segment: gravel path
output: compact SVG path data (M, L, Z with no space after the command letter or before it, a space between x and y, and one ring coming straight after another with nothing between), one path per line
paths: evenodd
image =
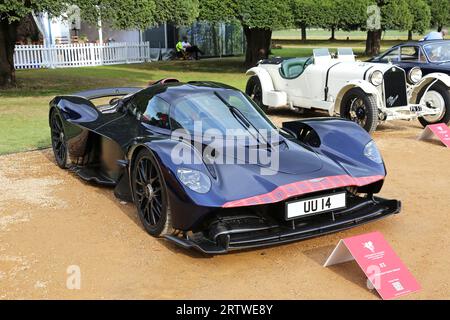
M211 298L276 299L334 298L339 299L379 299L375 292L367 290L362 272L352 262L329 268L322 268L323 261L341 238L377 230L383 234L419 281L423 288L421 292L404 297L413 299L450 298L450 242L449 177L450 151L436 143L416 141L421 129L417 122L398 122L380 127L374 137L384 156L389 173L381 196L403 200L402 214L343 232L292 244L219 256L207 257L180 249L165 241L152 238L145 233L139 223L133 205L119 203L110 189L84 183L73 174L59 169L53 162L51 150L28 152L0 157L0 299L81 298L156 298L207 299ZM81 288L73 290L67 288L68 273L79 267L81 274ZM291 112L281 111L270 115L276 123L295 117Z

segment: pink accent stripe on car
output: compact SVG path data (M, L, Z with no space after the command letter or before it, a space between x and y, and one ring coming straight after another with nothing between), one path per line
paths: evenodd
M363 186L384 179L384 176L380 175L354 178L348 175L337 175L339 176L334 176L318 178L302 181L300 181L278 187L272 191L267 193L247 198L227 202L221 207L226 208L246 206L274 203L282 201L294 196L298 196L324 190L350 186Z

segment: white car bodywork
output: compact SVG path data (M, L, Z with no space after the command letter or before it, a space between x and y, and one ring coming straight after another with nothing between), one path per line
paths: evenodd
M348 49L338 49L337 57L332 57L327 49L316 49L310 63L299 76L287 79L281 75L282 63L261 63L247 71L247 75L259 77L262 90L262 103L269 107L275 107L288 106L294 109L301 108L313 108L327 110L331 116L340 115L342 99L351 88L360 88L366 93L375 97L378 110L378 121L401 119L410 120L418 117L436 114L436 109L428 107L424 100L417 101L419 93L427 89L437 81L441 81L450 89L450 78L447 74L435 73L427 75L415 84L408 84L404 70L391 64L373 63L356 61L352 51ZM382 84L377 86L371 83L370 78L375 71L381 71L385 77ZM397 75L395 83L387 83L386 73L403 72L404 82L401 76ZM403 102L399 105L402 96L406 96ZM397 87L395 91L391 89Z

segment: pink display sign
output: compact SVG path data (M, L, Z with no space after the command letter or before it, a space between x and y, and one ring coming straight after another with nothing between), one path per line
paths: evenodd
M433 135L434 134L445 146L450 148L450 131L449 127L445 124L441 123L437 123L439 124L428 125L424 130L419 137L419 141L420 140L430 139Z
M325 263L325 267L344 262L355 260L366 275L371 284L377 291L383 300L393 299L420 290L420 286L408 269L396 254L380 232L374 232L348 238L341 240Z

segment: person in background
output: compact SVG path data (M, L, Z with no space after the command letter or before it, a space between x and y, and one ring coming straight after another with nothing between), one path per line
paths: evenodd
M199 60L199 53L203 55L204 54L197 46L189 44L187 36L183 36L183 40L181 43L183 50L188 53L192 55L193 55L196 60Z
M440 30L431 32L425 36L422 40L424 41L431 40L443 40L448 33L448 30L446 29L442 29Z
M178 41L176 44L175 48L176 50L176 54L178 58L185 58L185 51L183 49L182 41Z

